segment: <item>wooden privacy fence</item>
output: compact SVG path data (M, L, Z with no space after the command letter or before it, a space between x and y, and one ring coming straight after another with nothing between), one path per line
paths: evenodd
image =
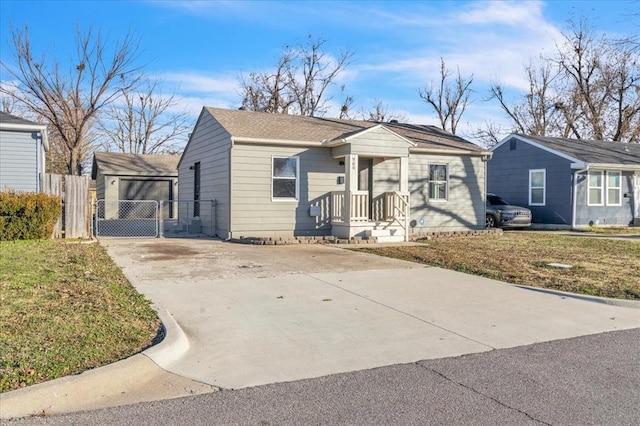
M51 174L42 174L42 192L59 196L62 201L62 216L58 221L54 229L53 238L85 238L90 237L91 211L91 203L89 189L89 176L83 176L63 175Z

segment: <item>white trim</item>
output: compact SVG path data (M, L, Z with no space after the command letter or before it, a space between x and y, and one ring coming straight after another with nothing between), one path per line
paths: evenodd
M528 206L546 206L546 169L530 169L529 172L528 198ZM543 172L543 186L541 187L543 191L543 197L542 203L532 203L532 189L534 189L532 186L532 173L538 173ZM536 187L535 189L540 189L540 187Z
M323 141L300 141L294 140L274 139L260 138L244 137L232 136L231 138L232 144L237 143L273 145L296 146L311 146L316 147L323 146Z
M606 174L606 191L605 189L606 195L606 206L622 206L622 178L623 176L621 171L607 171ZM609 200L609 193L610 189L617 189L615 188L609 188L609 178L610 174L616 174L619 176L618 183L619 184L617 188L618 192L618 203L611 203Z
M298 202L300 190L299 191L300 173L300 160L299 156L294 156L272 155L271 158L271 166L270 189L270 196L272 202ZM296 161L295 193L295 197L274 197L273 192L273 185L274 179L291 179L293 178L282 178L280 177L276 178L274 175L274 158L285 159L289 159L294 158Z
M440 203L449 201L449 192L450 170L449 163L445 162L428 162L427 165L428 178L427 179L427 198L429 202L433 202ZM446 166L445 194L445 198L431 198L431 182L430 175L431 177L430 168L432 166ZM441 181L433 181L436 182L443 182Z
M589 171L587 174L587 206L604 206L604 200L605 196L604 192L605 184L605 175L604 171L596 170L598 171ZM592 188L590 184L590 178L592 174L599 174L601 178L600 193L601 202L596 204L591 202L591 190ZM597 189L599 187L593 187L593 189Z

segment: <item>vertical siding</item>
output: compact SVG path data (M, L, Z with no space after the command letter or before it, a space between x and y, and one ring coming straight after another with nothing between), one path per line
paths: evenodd
M200 200L216 200L215 215L216 230L211 229L211 213L206 203L201 203L202 233L228 238L230 232L229 213L229 151L231 147L230 136L208 112L203 111L190 140L183 154L179 167L178 192L180 200L193 200L194 190L194 177L193 172L190 168L196 162L201 162L201 181ZM186 204L180 203L180 209L179 214L186 215Z
M588 206L588 181L587 172L578 174L577 200L576 209L576 225L581 226L586 226L591 224L602 225L626 225L633 224L634 217L633 186L634 172L622 172L621 179L621 206L615 206L608 205L598 206ZM602 173L605 187L604 194L604 200L606 205L606 173ZM625 193L630 195L624 198Z
M473 229L483 229L485 224L485 203L484 199L485 177L485 164L480 157L460 156L441 156L421 154L412 154L409 159L409 188L411 196L411 206L410 219L414 225L411 232L446 231ZM448 201L437 201L429 200L428 187L429 163L447 164L449 173Z
M42 159L40 132L9 131L3 130L0 133L0 190L10 188L19 191L35 192L39 190L39 184L40 174L44 172L44 165Z
M572 220L572 174L570 161L538 148L520 140L515 141L515 150L511 150L510 141L504 143L493 152L493 156L488 165L488 174L487 178L488 192L493 193L506 199L511 203L529 208L532 212L532 222L543 224L561 224L570 225ZM546 201L545 206L529 206L529 171L534 169L546 169Z
M337 183L339 176L344 176L344 166L339 166L339 160L332 158L330 149L322 148L302 148L241 144L235 144L232 157L233 183L233 208L232 231L234 237L248 236L265 237L316 235L329 235L331 228L329 220L329 196L331 191L343 191L345 186ZM299 199L295 201L271 201L271 168L272 156L299 156ZM320 217L310 216L310 205L319 205L322 213Z

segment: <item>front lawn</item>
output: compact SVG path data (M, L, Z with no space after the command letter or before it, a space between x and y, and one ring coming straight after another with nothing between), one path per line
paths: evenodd
M138 352L150 345L158 333L160 322L149 302L134 289L99 244L50 241L28 241L0 242L0 393L90 369L122 359Z
M368 247L361 250L376 254L445 268L482 276L510 283L605 297L640 300L640 242L619 240L587 235L575 236L544 232L506 232L501 234L461 237L441 238L421 241L417 246ZM550 263L572 265L569 269L550 267Z

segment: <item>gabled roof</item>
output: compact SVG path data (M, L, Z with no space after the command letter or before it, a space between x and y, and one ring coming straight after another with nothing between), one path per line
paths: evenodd
M319 144L319 143L344 139L376 126L382 126L415 144L415 148L442 150L458 150L476 153L483 153L484 149L464 139L432 126L416 125L397 123L381 123L366 121L329 118L310 117L239 110L235 110L207 107L206 109L234 139L246 139L278 141L295 141Z
M613 142L589 140L583 140L564 138L529 136L517 134L513 134L508 136L492 149L492 151L513 137L532 144L576 163L583 163L583 165L607 165L640 166L640 144L633 144L618 142Z
M43 126L38 123L21 118L10 114L5 112L0 111L0 124L14 124L29 126L34 126L38 127Z
M102 174L123 175L160 176L178 176L177 167L180 155L162 155L100 152L95 152L92 169L92 179L96 178L99 168Z

